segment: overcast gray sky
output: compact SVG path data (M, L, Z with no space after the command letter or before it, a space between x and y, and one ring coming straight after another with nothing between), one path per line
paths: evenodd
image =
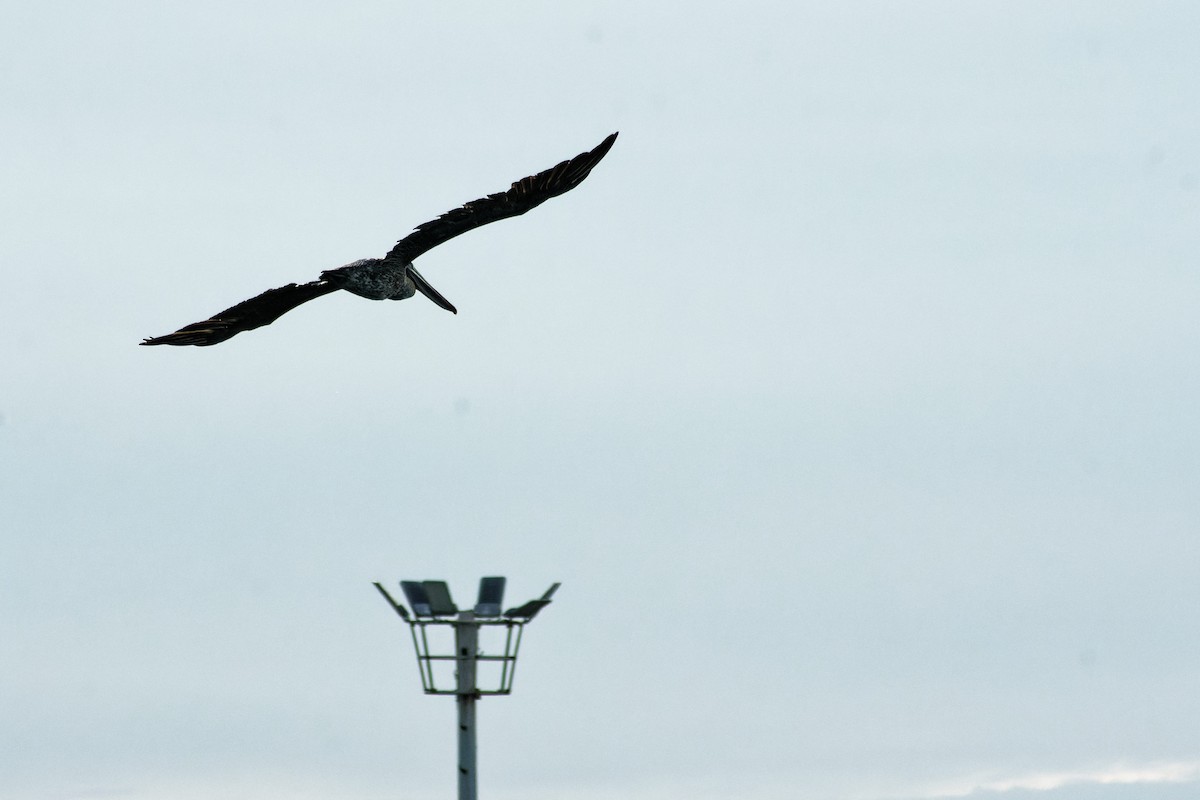
M554 604L528 630L514 695L480 703L481 794L503 800L878 800L968 796L988 800L1178 800L1200 794L1200 377L1200 99L1200 7L1193 3L1035 3L208 3L0 2L0 799L426 798L454 796L454 703L422 695L406 631L369 584L441 576L465 599L481 575L506 574L514 602L564 582ZM525 216L481 229L428 253L418 266L460 310L453 317L419 297L399 305L334 294L215 348L138 348L141 337L167 333L267 289L385 251L416 224L589 148L616 129L622 137L584 185Z

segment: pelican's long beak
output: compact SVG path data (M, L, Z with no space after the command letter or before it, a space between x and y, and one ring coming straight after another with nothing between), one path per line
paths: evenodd
M456 308L433 287L425 280L415 268L410 265L408 271L417 290L436 304L452 313L457 314Z

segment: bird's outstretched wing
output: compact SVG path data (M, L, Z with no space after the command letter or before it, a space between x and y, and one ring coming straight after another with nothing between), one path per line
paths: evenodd
M618 133L613 133L592 150L560 163L554 167L513 183L509 190L472 201L416 228L414 232L399 241L385 258L409 263L422 254L452 238L488 223L522 214L551 198L562 194L578 186L605 156L617 138Z
M294 283L270 290L221 312L206 320L188 325L171 334L144 339L140 345L184 345L207 346L222 342L241 332L268 325L287 312L306 302L339 289L339 287L322 280L301 284Z

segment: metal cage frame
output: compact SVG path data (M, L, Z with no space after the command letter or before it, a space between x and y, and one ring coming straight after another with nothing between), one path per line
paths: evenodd
M477 632L480 627L506 627L504 651L500 655L483 655L476 646L472 660L476 662L501 662L501 669L498 687L494 689L479 688L465 693L477 696L510 695L524 626L529 620L505 619L479 619L471 612L460 612L458 618L407 619L424 693L430 695L456 695L464 693L457 688L443 689L437 687L434 676L433 661L459 662L473 655L459 652L440 653L432 652L427 631L428 626L445 626L453 629L455 642L461 641L459 626L472 626Z

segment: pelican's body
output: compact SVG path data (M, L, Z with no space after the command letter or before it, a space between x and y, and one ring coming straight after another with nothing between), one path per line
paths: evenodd
M321 278L339 288L361 297L373 300L401 300L410 298L417 293L417 285L413 275L415 269L411 263L404 264L393 260L370 258L358 260L337 269L322 271Z
M411 298L416 292L416 284L407 272L413 265L390 262L383 259L360 259L337 269L322 272L322 280L339 283L340 288L358 296L373 300L399 300Z
M209 319L186 326L173 333L143 340L142 345L186 345L207 346L222 342L241 332L269 324L285 313L310 300L341 289L371 300L404 300L419 292L444 309L457 313L455 307L430 285L413 266L413 261L428 250L464 232L498 220L522 214L554 196L565 193L581 183L606 154L617 137L615 132L594 149L537 174L513 183L510 189L468 203L416 228L414 232L399 241L385 257L361 259L335 269L323 271L319 280L303 284L291 284L271 290L223 311Z

